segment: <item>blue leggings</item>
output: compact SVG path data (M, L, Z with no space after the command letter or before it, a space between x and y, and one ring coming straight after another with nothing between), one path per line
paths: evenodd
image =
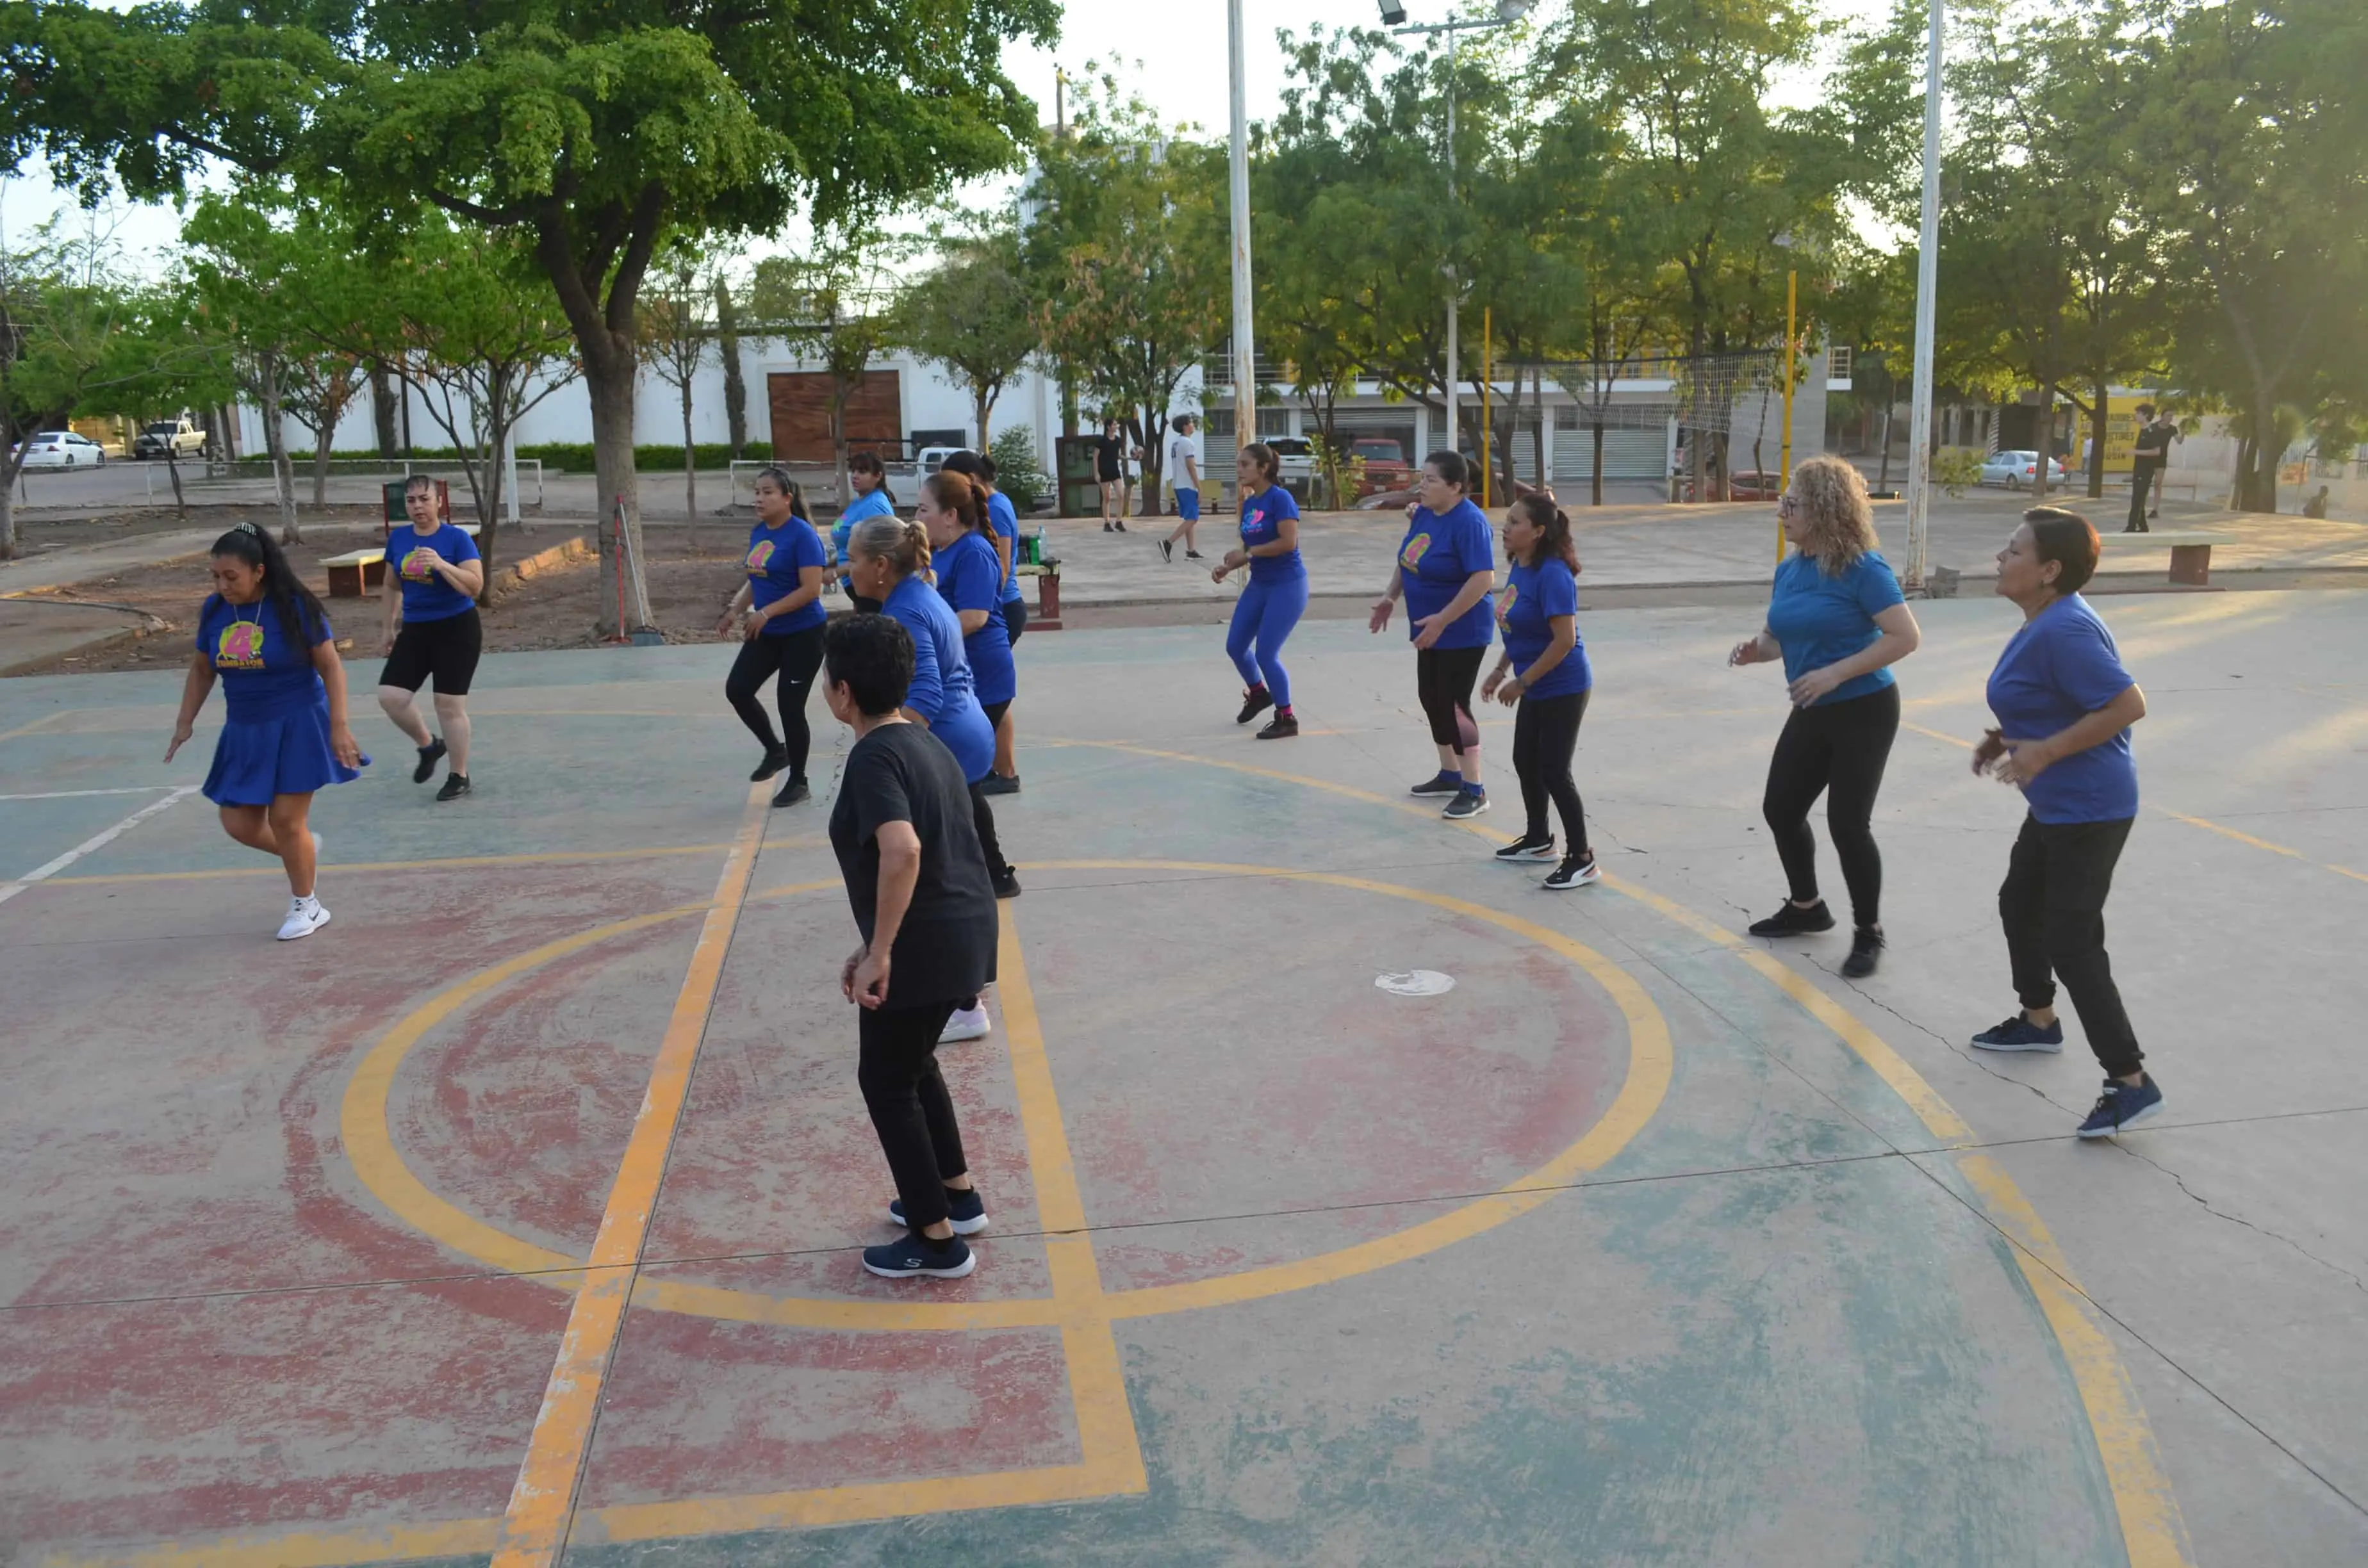
M1265 686L1279 709L1292 707L1288 676L1280 659L1280 651L1306 608L1309 584L1304 574L1285 581L1248 583L1236 604L1225 647L1247 686Z

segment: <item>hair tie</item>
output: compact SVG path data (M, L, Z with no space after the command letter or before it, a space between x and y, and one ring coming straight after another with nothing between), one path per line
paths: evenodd
M234 531L260 538L262 530L250 520L242 519L234 525Z

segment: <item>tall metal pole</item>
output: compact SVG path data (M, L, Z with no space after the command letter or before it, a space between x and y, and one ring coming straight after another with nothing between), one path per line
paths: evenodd
M1782 429L1780 461L1780 487L1788 489L1792 459L1796 326L1797 270L1788 270L1787 299L1787 320L1782 367ZM1786 542L1781 519L1777 526L1776 556L1781 565L1786 553Z
M1230 102L1230 159L1233 313L1232 347L1236 449L1257 441L1250 215L1247 153L1247 121L1243 0L1228 0Z
M1908 540L1906 581L1910 587L1922 585L1928 566L1930 487L1941 165L1941 74L1943 52L1943 0L1930 0L1923 153L1923 179L1911 406L1911 448L1908 464Z
M1460 360L1459 332L1460 281L1452 249L1448 267L1449 295L1447 310L1445 385L1445 419L1448 451L1460 450L1458 383ZM1456 33L1450 30L1451 49L1447 99L1447 142L1448 198L1452 222L1455 198L1456 67L1461 40Z

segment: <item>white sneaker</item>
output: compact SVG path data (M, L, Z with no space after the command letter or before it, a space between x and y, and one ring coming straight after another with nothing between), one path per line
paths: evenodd
M984 1006L965 1009L958 1008L952 1013L939 1040L939 1044L957 1043L983 1039L991 1033L992 1025Z
M314 898L292 899L290 909L278 934L278 939L283 941L296 940L311 935L330 921L331 914Z

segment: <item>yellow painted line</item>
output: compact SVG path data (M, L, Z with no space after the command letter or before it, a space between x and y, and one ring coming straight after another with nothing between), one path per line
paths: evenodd
M896 1482L859 1483L806 1491L611 1506L580 1513L573 1538L577 1544L619 1543L764 1530L794 1529L930 1514L1085 1500L1147 1488L1114 1486L1105 1466L1088 1463Z
M5 731L0 731L0 742L37 732L54 721L79 710L74 709L64 709L55 710L42 717Z
M1053 1301L1061 1316L1061 1333L1083 1463L1100 1475L1111 1493L1143 1494L1148 1483L1076 1175L1019 936L1015 909L1002 903L997 983L1022 1129L1044 1238Z
M751 787L740 831L718 882L607 1203L511 1497L491 1568L548 1568L558 1560L592 1437L609 1361L617 1341L695 1063L768 819L770 790L761 784Z
M1903 721L1900 728L1969 752L1975 748L1975 743L1948 733Z
M479 1555L488 1552L498 1538L500 1520L491 1517L414 1526L406 1525L339 1531L254 1532L219 1538L196 1545L168 1542L153 1546L93 1553L57 1553L41 1558L42 1568L347 1568L360 1563Z
M542 864L588 863L711 854L731 847L721 843L602 850L564 851L353 863L322 862L324 871L365 873L455 870ZM100 874L51 879L59 885L123 884L197 881L259 876L284 877L284 869L275 866L262 869L233 868L169 872ZM768 847L794 847L824 843L826 839L816 836L772 841Z

